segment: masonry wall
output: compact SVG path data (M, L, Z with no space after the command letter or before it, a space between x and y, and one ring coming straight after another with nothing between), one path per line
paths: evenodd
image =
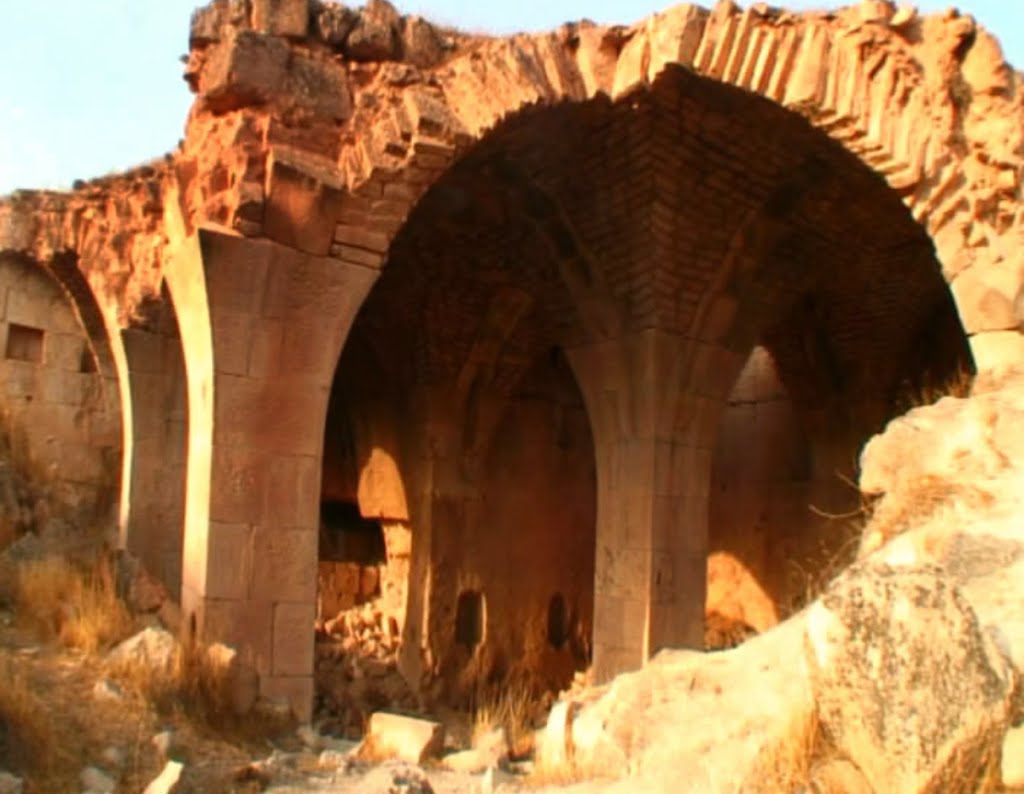
M859 506L854 467L860 448L855 438L830 431L829 421L800 414L782 383L770 353L763 347L754 348L730 396L720 424L712 465L712 485L709 509L709 555L707 611L764 631L802 605L810 586L850 551L849 541L854 529L850 514Z
M0 381L3 385L5 428L11 430L16 448L25 452L38 479L53 488L55 496L86 520L111 518L117 492L120 446L120 430L116 385L104 382L88 339L65 292L49 274L38 268L10 258L0 258ZM19 450L14 457L25 459Z

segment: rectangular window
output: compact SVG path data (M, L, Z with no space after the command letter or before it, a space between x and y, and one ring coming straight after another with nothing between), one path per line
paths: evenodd
M36 363L41 363L43 359L44 330L11 323L8 329L8 334L5 358Z

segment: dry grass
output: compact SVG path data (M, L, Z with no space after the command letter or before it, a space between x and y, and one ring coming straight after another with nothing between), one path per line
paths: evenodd
M524 681L513 681L499 688L488 690L478 697L473 713L471 742L475 747L485 735L497 729L504 730L511 755L516 758L526 757L533 752L535 727L542 704L531 686Z
M236 669L226 665L210 652L209 647L197 642L188 641L178 644L167 669L159 669L140 661L117 665L110 670L112 677L153 706L158 713L190 722L198 728L208 729L224 739L250 743L293 728L291 719L275 712L256 710L243 715L237 715L235 705Z
M974 384L975 374L961 367L954 374L943 380L936 382L927 381L903 389L896 401L898 413L905 413L914 408L930 405L945 397L950 396L958 398L964 398L970 395Z
M564 755L554 760L543 753L538 754L533 768L522 784L529 789L566 786L579 783L606 780L613 780L622 776L622 770L614 766L611 760L603 757L597 758L590 756L584 759Z
M133 623L127 608L116 595L110 561L101 557L89 567L79 567L60 557L53 556L35 561L28 561L18 566L15 602L19 617L32 623L44 636L55 638L67 647L79 649L87 653L94 653L126 637L132 631Z
M7 767L17 774L35 774L44 773L52 767L58 745L52 724L40 699L32 690L26 677L6 658L0 656L0 716L0 767Z

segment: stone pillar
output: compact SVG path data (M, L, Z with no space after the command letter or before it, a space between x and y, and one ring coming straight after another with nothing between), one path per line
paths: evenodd
M719 395L738 367L735 357L719 348L653 329L566 350L589 411L594 436L598 491L595 573L594 670L597 681L606 681L621 672L640 668L652 654L665 647L703 648L708 508L712 447L722 403Z
M185 353L189 396L189 439L182 608L188 621L204 639L225 641L250 658L260 675L262 695L288 700L301 719L309 718L313 693L313 629L317 581L319 506L322 450L329 391L338 358L354 317L377 275L376 270L298 252L272 242L251 240L203 229L176 250L168 266L168 281L178 314Z
M131 461L124 474L129 477L127 514L124 535L124 546L143 561L147 569L159 578L176 597L180 597L185 488L187 417L184 364L181 342L176 333L163 333L137 328L129 328L121 332L128 373L127 377L132 409L128 456Z

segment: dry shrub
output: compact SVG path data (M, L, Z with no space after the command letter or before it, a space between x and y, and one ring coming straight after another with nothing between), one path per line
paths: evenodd
M58 745L53 724L48 718L40 698L33 692L27 679L6 657L0 657L0 749L0 768L7 768L18 774L45 772L53 766Z
M511 756L522 758L533 752L535 728L544 704L526 680L513 680L502 686L486 690L477 697L473 711L472 742L474 746L487 734L497 729L504 730Z
M599 758L589 757L585 760L570 758L564 758L554 761L540 753L532 769L523 782L526 788L531 789L566 786L578 783L605 780L613 780L620 776L620 771L610 763Z
M957 483L940 476L925 474L913 480L876 503L866 524L861 552L873 551L893 538L913 528L921 526L938 515L945 508L955 504L976 509L990 506L995 498L992 493L974 485Z
M897 413L905 413L914 408L930 405L945 397L950 396L958 398L964 398L970 395L974 385L975 373L961 367L950 376L939 381L926 380L918 384L906 385L900 392L896 400Z
M142 660L135 660L117 665L110 670L111 675L150 704L161 714L182 718L225 737L246 741L256 740L292 729L292 719L275 711L263 709L259 705L247 714L239 714L235 706L238 666L225 664L208 646L191 640L178 643L168 666L162 669Z
M50 556L39 560L27 561L17 567L16 606L19 616L30 621L46 635L55 637L65 646L93 653L126 637L132 629L132 619L127 609L116 593L110 563L106 558L98 559L88 567L77 566L60 557Z

